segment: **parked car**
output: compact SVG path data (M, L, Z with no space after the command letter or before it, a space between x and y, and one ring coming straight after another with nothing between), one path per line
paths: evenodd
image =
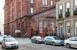
M1 45L3 40L5 36L6 37L8 36L6 35L0 35L0 43Z
M64 45L64 41L59 38L55 36L47 36L44 38L44 42L47 46L47 44L52 44L53 46L58 45Z
M2 44L3 38L5 36L0 35L0 44Z
M44 39L40 36L33 36L31 39L32 43L43 43L44 41Z
M17 50L18 46L18 42L14 39L16 38L11 37L7 37L3 39L2 44L2 48L6 49L9 48L16 48Z
M65 47L69 48L74 47L72 48L77 48L77 37L71 37L69 38L65 40L64 39L64 43Z

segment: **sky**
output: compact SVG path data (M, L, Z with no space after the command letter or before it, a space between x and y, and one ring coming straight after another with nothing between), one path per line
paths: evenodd
M4 6L4 3L5 5L4 0L0 0L0 30L3 34L4 28L3 30L4 20L4 8L3 10Z

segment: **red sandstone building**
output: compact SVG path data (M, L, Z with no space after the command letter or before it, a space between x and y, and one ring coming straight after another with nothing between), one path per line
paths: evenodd
M5 4L4 11L5 15L4 19L5 17L4 24L4 30L5 34L9 35L18 36L27 36L31 37L33 35L39 35L43 36L48 35L54 35L55 32L56 34L56 14L55 3L59 0L5 0Z

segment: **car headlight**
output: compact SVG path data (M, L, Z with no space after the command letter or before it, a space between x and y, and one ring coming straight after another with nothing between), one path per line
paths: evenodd
M7 46L12 46L9 44L4 44Z

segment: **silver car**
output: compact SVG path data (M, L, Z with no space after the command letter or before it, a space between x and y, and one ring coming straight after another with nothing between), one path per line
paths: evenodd
M74 47L72 48L77 48L77 37L71 37L67 39L64 41L64 43L65 47L69 48Z
M0 44L2 44L3 38L5 36L0 35Z
M56 45L64 45L64 41L55 36L46 36L44 39L45 44L51 44L55 46Z
M17 49L18 47L18 42L12 37L8 37L4 38L4 39L2 43L2 48L6 48L5 49L9 48L13 48Z
M5 36L6 37L8 36L6 35L0 35L0 43L1 45L3 40Z

